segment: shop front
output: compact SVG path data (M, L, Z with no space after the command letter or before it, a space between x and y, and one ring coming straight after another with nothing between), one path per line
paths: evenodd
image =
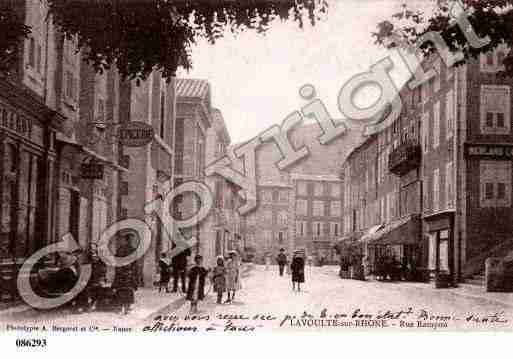
M0 158L0 197L2 201L0 229L0 301L16 299L17 295L15 284L16 274L23 261L51 241L53 228L52 215L55 206L52 195L54 184L54 167L56 159L54 144L54 134L61 126L64 119L28 94L4 81L0 82Z
M409 215L374 228L360 239L365 249L364 265L368 273L373 274L379 279L404 280L410 280L415 281L423 279L421 261L421 224L419 215Z
M119 172L126 172L127 170L108 159L104 156L78 143L72 139L59 134L57 138L58 164L58 188L56 194L58 205L56 217L57 229L57 240L69 232L81 248L85 249L100 239L101 234L107 227L118 219L118 208L117 204L119 193Z
M424 220L426 225L425 238L427 245L428 268L436 280L437 287L445 287L455 284L454 261L454 244L453 237L454 211L446 211L428 216L424 216Z

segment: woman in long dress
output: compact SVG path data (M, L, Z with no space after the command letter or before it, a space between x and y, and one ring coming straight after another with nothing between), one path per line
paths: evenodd
M239 289L240 285L239 271L240 269L239 261L235 252L230 252L229 257L226 263L226 288L228 297L225 303L230 303L234 300L235 292Z
M295 290L296 286L298 291L301 291L300 284L300 283L304 283L305 279L304 270L305 266L305 262L303 257L298 253L296 252L293 257L291 265L292 277L293 290Z

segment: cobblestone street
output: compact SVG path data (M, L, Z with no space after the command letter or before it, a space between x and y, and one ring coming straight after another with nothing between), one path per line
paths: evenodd
M91 331L119 331L130 327L135 331L154 325L159 315L176 317L172 321L162 320L166 326L172 323L176 327L223 330L297 329L301 327L315 329L322 325L326 330L345 329L379 329L384 326L392 328L440 329L444 330L459 329L507 329L512 327L513 313L513 295L505 293L485 293L483 288L465 285L451 289L435 289L432 283L416 283L343 280L337 276L337 267L333 266L307 268L306 281L300 293L292 291L289 275L279 276L276 266L272 266L267 270L262 266L250 266L243 278L242 289L237 294L234 303L218 305L209 285L206 299L201 303L196 317L190 317L189 306L181 294L167 294L145 289L138 291L134 309L129 315L123 316L117 313L100 312L77 314L60 311L39 312L31 309L18 313L1 312L1 322L15 325L20 320L26 325L70 328L83 326L92 327Z

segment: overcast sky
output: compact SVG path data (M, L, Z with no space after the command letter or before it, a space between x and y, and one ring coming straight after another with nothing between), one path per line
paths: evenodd
M249 139L274 124L279 124L289 114L305 104L298 94L299 88L304 84L309 83L315 86L318 96L326 105L334 118L342 117L337 107L337 97L341 87L350 77L368 70L371 65L391 54L395 65L392 75L399 87L404 80L408 71L397 55L373 44L372 32L376 30L376 24L399 10L403 0L329 0L330 10L325 19L314 27L307 26L303 31L294 22L276 22L264 36L249 31L236 37L228 35L212 46L201 40L193 49L193 69L188 73L180 71L177 76L205 79L209 80L212 87L213 105L222 111L233 143ZM360 95L359 105L376 100L380 92L369 90ZM426 7L427 0L409 0L410 4L415 2Z

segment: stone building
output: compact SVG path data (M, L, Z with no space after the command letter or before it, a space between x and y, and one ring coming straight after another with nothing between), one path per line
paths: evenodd
M309 255L317 262L327 263L336 261L334 246L342 234L342 209L343 191L342 182L338 175L308 175L291 173L293 199L293 218L291 222L294 236L293 248L304 248Z
M276 163L283 157L277 146L272 142L264 143L257 149L256 156L257 188L257 208L245 217L245 239L248 246L256 249L256 259L262 262L264 254L268 252L276 254L280 248L286 249L289 253L297 247L304 247L309 255L316 258L324 256L329 259L333 258L329 243L336 237L335 233L342 234L342 213L331 217L329 208L321 215L315 216L316 220L308 213L297 218L296 208L297 186L303 181L299 178L309 178L308 183L320 182L328 188L328 183L340 183L339 176L340 167L347 155L355 145L361 141L361 136L359 131L349 128L346 134L326 145L320 144L318 139L323 133L317 123L308 123L290 130L289 138L293 146L297 149L303 146L309 147L309 155L284 170L277 169ZM321 223L320 230L323 234L314 240L311 228L308 233L306 227L310 228L314 222ZM297 230L296 221L307 221L302 235ZM308 194L302 199L309 202L308 208L313 208L313 195ZM333 224L328 230L325 223L338 223L338 228ZM318 200L329 200L327 191L327 197Z
M72 39L66 39L54 26L45 1L12 1L15 12L32 28L29 37L23 41L17 61L10 74L0 80L2 91L0 97L1 134L0 147L1 162L0 195L3 199L2 206L0 240L0 299L12 300L17 295L15 284L17 270L23 261L45 245L59 241L65 234L71 234L76 242L84 249L97 239L104 229L119 218L119 174L127 170L118 163L118 146L103 135L108 121L117 121L119 80L115 71L108 71L102 75L96 75L82 60L81 53L76 51L76 42Z
M165 81L159 72L153 72L146 81L141 82L138 86L134 81L126 81L121 84L119 100L120 104L119 123L141 122L151 126L154 132L154 137L151 144L141 147L121 146L120 157L121 161L128 171L122 174L120 185L120 219L137 218L150 224L154 229L150 248L139 262L142 285L152 286L156 276L156 264L160 254L169 250L170 244L164 231L163 224L155 215L146 213L145 205L155 200L164 198L171 188L174 132L175 105L175 80Z
M266 255L276 256L282 247L289 253L294 249L294 241L291 223L293 223L292 206L291 195L292 197L292 187L288 175L284 174L281 181L262 181L257 185L258 208L246 216L246 220L245 235L247 247L254 249L254 253L256 260L262 262Z
M483 271L485 258L492 256L505 256L513 247L511 243L511 150L513 143L511 132L511 78L498 76L506 48L500 45L496 50L457 68L447 68L436 54L422 62L425 69L434 68L437 76L411 91L405 86L400 92L403 108L401 115L393 124L380 133L369 137L351 153L342 168L346 199L344 205L344 234L360 236L364 242L380 244L372 247L388 247L397 258L409 257L433 272L445 272L450 274L455 283Z

